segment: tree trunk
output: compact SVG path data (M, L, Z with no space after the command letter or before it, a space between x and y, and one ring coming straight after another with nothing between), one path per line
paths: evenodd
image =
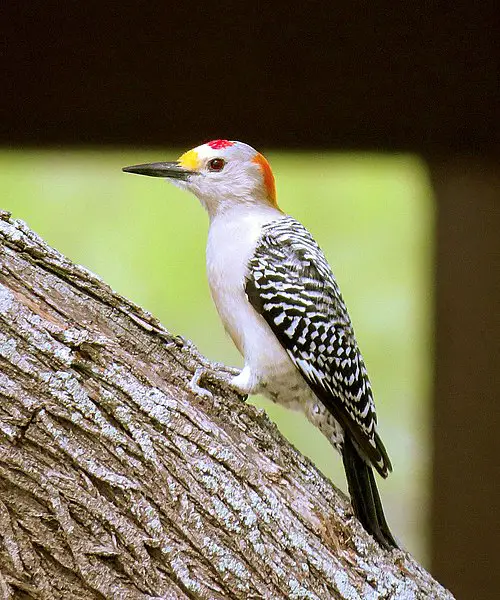
M188 341L171 336L154 317L115 293L96 276L57 253L21 222L11 220L8 213L0 213L0 594L1 598L88 599L357 598L453 598L404 551L386 552L379 547L354 518L348 500L281 436L263 413L226 389L215 389L212 400L192 395L187 384L198 366L208 363Z

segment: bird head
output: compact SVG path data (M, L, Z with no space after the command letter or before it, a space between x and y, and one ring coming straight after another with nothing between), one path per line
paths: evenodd
M263 155L247 144L237 141L213 140L186 152L173 162L162 162L138 165L122 168L126 172L169 179L177 187L190 191L200 200L211 216L232 206L257 203L277 208L274 177L270 165Z

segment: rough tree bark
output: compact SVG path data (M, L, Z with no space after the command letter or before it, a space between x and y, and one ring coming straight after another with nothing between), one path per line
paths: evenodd
M0 591L2 598L95 599L350 598L453 598L404 551L383 552L352 516L348 500L281 436L264 414L226 389L215 389L213 400L193 396L187 385L195 369L206 361L188 341L171 336L155 318L114 292L96 276L67 260L19 221L11 220L9 213L0 213Z

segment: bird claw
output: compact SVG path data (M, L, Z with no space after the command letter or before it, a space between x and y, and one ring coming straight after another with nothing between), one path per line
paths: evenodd
M237 376L241 373L241 369L234 367L223 365L217 364L217 367L221 370L230 375L233 377ZM223 374L221 378L222 379L223 378L229 382L230 380L226 378L225 379Z
M213 394L208 390L200 385L200 381L206 374L206 370L202 367L198 367L195 372L188 386L192 393L198 396L210 399L213 398Z
M195 372L188 386L191 391L196 395L206 398L213 398L213 393L201 385L201 381L204 379L218 383L224 386L228 386L233 390L232 381L235 376L239 375L241 371L239 369L218 364L216 369L203 367L196 368ZM217 370L218 367L222 370Z

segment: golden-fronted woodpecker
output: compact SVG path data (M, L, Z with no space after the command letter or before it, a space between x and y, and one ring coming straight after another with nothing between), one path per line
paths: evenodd
M267 160L249 145L238 141L214 140L186 152L176 162L162 162L125 167L125 172L167 178L179 187L193 193L207 210L210 222L206 256L208 281L213 299L224 326L244 359L244 368L230 380L230 385L241 394L262 394L286 407L301 410L342 455L349 490L354 511L364 527L384 548L398 547L387 525L372 468L385 478L392 469L386 450L376 430L377 420L371 386L346 307L331 269L323 253L311 235L299 222L283 213L277 205L274 176ZM203 373L197 372L192 389L204 394L198 383Z

